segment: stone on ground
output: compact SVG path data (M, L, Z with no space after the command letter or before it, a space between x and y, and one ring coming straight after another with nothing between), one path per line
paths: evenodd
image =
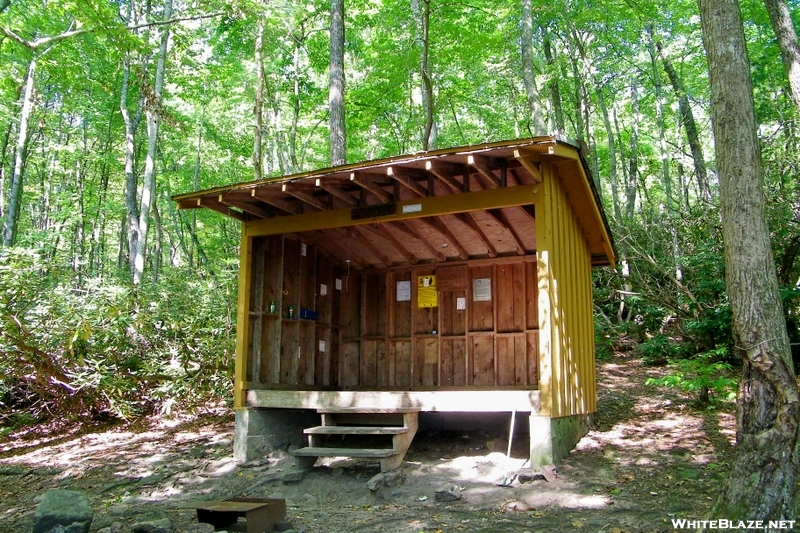
M66 533L88 533L93 517L91 506L87 495L81 491L58 489L51 489L46 492L35 511L33 533L49 533L53 532Z
M401 469L396 469L391 471L378 473L368 481L367 485L370 491L374 492L383 487L393 487L405 482L405 472Z
M448 502L455 501L461 499L462 495L462 489L458 486L452 483L448 483L441 488L435 491L435 497L436 501L444 502Z

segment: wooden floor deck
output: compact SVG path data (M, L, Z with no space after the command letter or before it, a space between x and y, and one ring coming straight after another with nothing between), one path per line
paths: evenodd
M540 392L536 390L483 390L461 391L303 391L249 390L246 394L246 407L265 408L321 409L330 408L408 409L430 412L507 412L512 411L536 413L540 411Z

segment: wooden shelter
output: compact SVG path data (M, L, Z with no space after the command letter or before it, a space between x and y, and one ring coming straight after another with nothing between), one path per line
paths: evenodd
M538 137L400 156L175 196L181 209L209 208L242 221L235 374L236 458L243 461L294 439L286 434L306 414L322 413L321 424L306 430L311 446L297 456L344 455L380 458L385 469L399 465L416 428L418 412L470 413L513 412L530 414L531 463L553 463L567 453L587 430L587 419L596 410L591 268L616 261L612 240L596 189L577 147L552 137ZM390 448L322 449L325 434L391 437Z

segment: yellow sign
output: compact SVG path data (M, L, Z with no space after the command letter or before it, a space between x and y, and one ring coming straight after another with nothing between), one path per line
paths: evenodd
M425 276L418 276L418 307L423 308L438 307L438 294L436 284L436 275L427 275Z

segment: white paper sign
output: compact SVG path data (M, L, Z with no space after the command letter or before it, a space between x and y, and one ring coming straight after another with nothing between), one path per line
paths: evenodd
M320 289L320 295L323 296L327 295L327 285L325 284L321 284Z
M491 278L480 278L476 279L473 279L473 302L492 301L491 292Z
M459 310L465 310L466 308L466 298L464 297L457 297L456 302L456 309Z
M335 278L335 289L341 291L342 289L342 280L337 278L336 280Z
M301 243L301 256L304 256L304 258L307 254L307 246L305 243Z
M321 352L325 352L326 350L326 342L323 340L319 340L319 351Z
M396 291L396 301L401 302L407 301L411 301L411 281L398 281Z

